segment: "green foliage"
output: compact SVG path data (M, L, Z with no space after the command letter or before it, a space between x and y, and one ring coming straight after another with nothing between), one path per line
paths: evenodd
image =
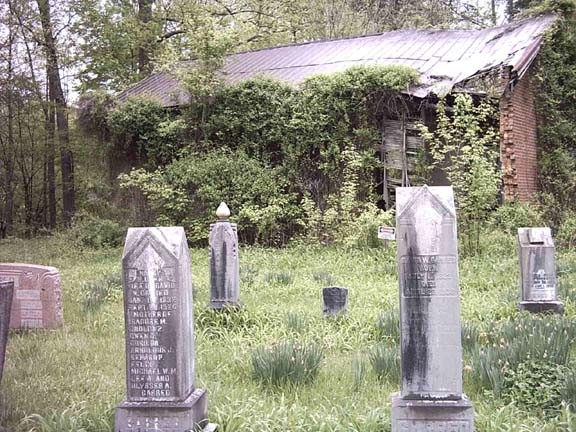
M282 192L287 182L280 174L279 169L270 169L240 151L234 152L223 149L205 153L191 153L179 159L164 169L150 173L143 170L133 170L130 174L121 176L121 186L126 187L136 187L143 191L156 215L160 224L183 225L186 229L189 241L202 243L207 240L209 226L215 219L215 210L223 200L233 211L233 220L238 223L238 234L241 241L249 243L259 242L267 244L284 243L284 236L294 232L299 223L300 210L294 202L294 197Z
M264 279L266 283L271 284L284 286L292 284L294 280L294 276L291 272L287 271L277 271L273 272L265 273Z
M540 209L531 204L517 201L506 203L497 208L490 216L490 224L499 229L515 235L517 234L517 228L524 227L542 226L543 220Z
M562 390L565 386L565 367L546 361L536 359L523 362L517 365L515 369L506 368L503 375L502 390L502 398L508 403L513 402L520 406L533 410L548 416L555 414L562 401Z
M270 347L261 347L256 349L252 354L252 359L253 375L254 379L265 385L280 386L287 384L291 384L295 385L309 383L315 380L317 376L323 360L323 352L320 346L309 343L302 343L294 341L282 341Z
M166 108L157 102L149 99L131 99L109 112L107 121L113 137L114 146L111 151L118 157L118 152L122 152L137 164L149 163L154 166L167 164L177 156L184 143L184 134L186 127L184 120L172 118Z
M123 242L125 234L125 229L116 222L90 215L80 214L75 218L73 226L69 234L77 241L80 245L93 248L108 248L120 246Z
M400 341L400 315L398 309L393 309L388 311L381 313L378 317L376 325L377 335L379 339L384 340L390 340L397 345Z
M563 247L569 249L576 247L576 212L570 211L564 213L562 223L557 231L556 238L558 246Z
M481 223L487 220L492 209L496 206L501 183L501 172L497 165L499 142L499 133L494 121L497 117L494 105L489 101L475 103L470 95L461 93L454 96L453 112L451 115L447 112L444 100L439 102L437 108L437 127L433 132L425 126L421 126L422 136L428 144L432 160L431 169L437 168L443 170L454 190L458 213L459 231L469 237L468 246L469 252L478 252Z
M480 386L494 391L496 395L500 395L505 384L505 377L508 370L515 372L521 363L533 361L539 361L550 362L554 365L564 366L569 363L572 345L576 339L576 325L573 321L563 317L549 316L538 317L527 314L521 314L513 319L495 324L484 332L480 332L479 339L480 343L471 351L472 371L473 378Z
M576 96L576 72L573 66L576 62L576 16L573 1L561 1L559 2L547 2L548 5L559 8L563 16L557 23L554 29L546 35L544 44L539 54L534 83L537 85L536 100L539 117L539 176L542 193L542 207L545 211L546 220L554 227L558 227L563 221L565 211L576 211L576 177L574 173L576 169L576 106L573 101Z
M367 365L364 356L360 355L356 355L352 361L352 368L354 379L353 391L358 391L365 382L367 373Z
M395 383L400 381L400 358L398 346L391 347L381 344L372 349L369 354L369 359L376 376L380 379Z

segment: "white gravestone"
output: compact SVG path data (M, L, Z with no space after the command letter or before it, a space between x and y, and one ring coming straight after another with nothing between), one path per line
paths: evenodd
M563 313L563 303L558 300L555 255L555 248L551 233L550 228L539 227L537 228L518 228L519 256L521 288L521 301L519 306L520 310L527 310L531 312L549 312Z
M447 431L470 432L474 430L474 415L472 405L462 392L462 359L456 215L451 187L396 188L397 254L398 258L401 320L401 392L392 396L392 432L427 431Z

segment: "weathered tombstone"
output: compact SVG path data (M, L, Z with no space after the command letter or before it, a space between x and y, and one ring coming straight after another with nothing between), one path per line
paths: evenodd
M5 355L8 338L10 317L11 315L11 307L13 295L14 283L13 281L8 281L6 282L0 282L0 384L2 379L5 360Z
M229 222L230 211L226 204L222 202L216 212L218 221L210 226L209 244L210 250L210 277L211 299L208 306L215 309L232 308L237 308L241 306L239 298L239 267L237 225Z
M520 309L532 312L549 312L562 313L564 308L563 303L558 300L555 254L555 248L551 233L550 228L538 227L540 228L518 228L519 256L520 268L521 296Z
M32 328L55 329L63 324L63 312L60 275L57 268L30 264L10 263L1 263L0 268L0 281L14 281L14 290L11 314L10 327L15 329Z
M456 218L452 187L422 187L414 188L396 188L397 234L401 322L401 392L392 395L392 432L445 431L470 432L474 430L474 411L471 403L462 393L462 359Z
M126 350L126 373L127 399L115 409L115 432L146 432L150 431L179 432L201 429L207 418L207 396L204 390L195 388L195 365L192 284L189 253L185 233L182 227L164 227L160 228L130 228L127 233L122 262L123 272Z
M334 316L345 315L348 311L348 289L339 287L332 286L334 287L327 287L323 288L322 292L323 308L323 312L324 316Z

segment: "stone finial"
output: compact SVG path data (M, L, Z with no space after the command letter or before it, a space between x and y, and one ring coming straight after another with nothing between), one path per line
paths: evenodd
M216 216L221 220L225 220L229 218L230 214L230 210L226 204L225 202L221 202L219 206L216 211Z

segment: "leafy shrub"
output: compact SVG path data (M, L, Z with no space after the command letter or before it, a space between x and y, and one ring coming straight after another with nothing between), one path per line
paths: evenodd
M576 213L572 212L568 212L565 216L557 232L556 237L557 245L562 248L571 249L576 247Z
M295 197L285 193L286 180L278 169L270 169L241 151L217 150L207 153L191 153L177 160L165 168L151 173L143 170L133 170L130 174L121 176L121 187L137 187L144 193L155 212L159 223L184 225L190 242L205 243L208 236L208 226L215 221L215 211L221 201L225 201L232 211L233 220L238 223L238 234L241 242L273 244L283 243L289 235L298 229L301 211L295 202Z
M531 204L514 201L501 206L494 211L491 216L491 225L515 235L517 234L517 228L524 227L533 227L542 226L543 224L542 216L540 210Z
M172 119L168 110L159 103L149 99L131 99L109 112L107 119L113 138L114 146L112 150L118 157L118 152L122 152L137 165L149 163L153 166L164 165L171 162L177 155L179 150L183 147L186 124L183 119Z
M565 367L549 362L536 359L522 362L514 368L506 368L503 377L501 396L508 403L513 402L528 409L535 410L542 414L555 414L562 402L562 397L561 392L565 385Z
M391 382L399 382L400 378L400 359L398 347L390 347L381 344L373 348L369 354L369 359L373 369L379 379L385 379Z
M256 349L252 354L253 378L265 385L280 386L286 384L302 384L314 381L318 374L323 358L323 352L320 346L309 343L302 343L294 341L283 341L270 347L261 347Z
M343 243L349 246L359 247L382 248L382 242L378 238L378 226L395 226L394 214L394 210L384 211L371 204L367 204L364 210L356 217L351 220L347 225L342 228L344 238Z
M118 223L107 219L103 219L96 216L88 215L80 215L75 218L71 234L78 240L81 245L97 249L99 248L116 247L120 246L123 242L125 235L125 229L121 227Z

